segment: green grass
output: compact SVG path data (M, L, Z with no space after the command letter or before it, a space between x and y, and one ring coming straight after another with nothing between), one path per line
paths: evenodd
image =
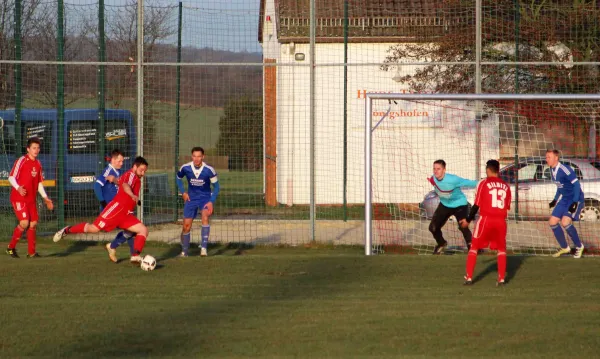
M364 257L360 248L273 248L213 247L208 258L190 257L184 260L173 258L180 248L151 243L145 251L160 258L161 267L148 274L126 262L110 264L102 247L93 243L63 242L56 245L44 240L38 249L45 257L38 260L14 259L0 255L1 278L0 301L3 312L0 328L0 357L7 357L213 357L445 357L596 357L599 349L600 291L596 260L509 257L509 284L504 288L495 288L495 258L486 255L480 258L477 271L479 280L471 287L462 287L465 256L409 256L391 255Z

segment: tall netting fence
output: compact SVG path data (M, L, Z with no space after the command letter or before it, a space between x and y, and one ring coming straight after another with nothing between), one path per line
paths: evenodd
M179 242L183 203L175 182L175 172L191 159L190 149L198 145L205 149L205 163L216 170L221 188L211 220L210 241L300 245L315 241L339 244L364 244L364 133L366 93L546 93L577 94L598 93L599 11L596 1L498 1L326 0L142 1L62 1L10 0L0 5L0 102L2 122L0 227L9 233L16 223L9 200L8 174L30 136L43 138L41 155L47 191L60 204L52 213L39 204L41 232L52 233L63 225L93 220L100 208L93 186L109 162L111 150L118 149L125 153L124 170L141 154L151 163L144 181L143 203L137 213L150 227L150 239ZM483 148L493 143L490 153L507 165L536 156L547 147L559 148L565 156L594 166L597 152L595 105L503 103L465 111L478 117L483 110L503 116L487 115L498 123L499 133L456 142L462 147ZM403 146L390 146L400 140L389 131L387 160L395 163L383 173L391 180L414 173L415 187L389 188L397 193L373 209L380 217L429 223L422 210L429 191L424 174L431 171L429 159L417 161L422 152L405 141ZM445 110L438 119L406 102L391 102L388 122L397 126L426 123L448 130L460 122L456 111ZM453 149L443 147L445 131L420 130L419 146L427 145L433 157L452 159ZM455 160L475 179L481 161L466 155ZM199 239L199 223L193 228L195 242ZM434 241L424 233L422 246ZM382 118L387 107L371 115ZM89 238L111 238L110 233ZM542 225L540 235L550 235Z

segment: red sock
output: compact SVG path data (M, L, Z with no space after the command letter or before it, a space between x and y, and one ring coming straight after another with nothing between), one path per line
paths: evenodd
M17 225L14 230L13 233L11 240L8 246L8 248L14 249L15 248L17 243L20 239L24 231L24 230L21 226Z
M505 278L507 262L506 252L502 251L498 251L497 256L498 279L498 281L504 280Z
M34 228L29 228L27 231L28 251L29 255L31 255L35 254L36 242L36 229Z
M85 223L81 223L68 227L67 233L85 233L85 228L87 224L87 223L83 222Z
M466 273L468 279L473 277L473 273L476 265L477 258L477 254L478 250L472 247L469 251L467 259L466 269Z
M142 235L139 234L135 236L134 243L134 253L140 254L145 246L146 238L144 235Z

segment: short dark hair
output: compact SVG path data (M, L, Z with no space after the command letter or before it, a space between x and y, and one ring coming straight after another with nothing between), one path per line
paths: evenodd
M146 159L141 156L135 157L133 165L138 167L142 165L148 166L148 163Z
M199 146L198 146L191 148L191 153L193 154L195 152L199 151L204 155L205 153L203 148Z
M490 169L492 172L496 174L499 173L500 168L500 164L499 161L492 159L491 159L487 161L486 165L486 169Z
M556 149L547 149L546 153L552 153L559 157L560 157L560 151Z
M119 149L115 149L111 151L110 157L113 158L120 156L123 156L123 154Z
M31 145L34 144L34 143L39 145L40 147L41 145L41 140L37 137L32 137L28 139L27 144L27 148L30 148Z
M444 168L446 168L446 162L444 160L440 159L435 161L434 160L434 164L438 164L442 166Z

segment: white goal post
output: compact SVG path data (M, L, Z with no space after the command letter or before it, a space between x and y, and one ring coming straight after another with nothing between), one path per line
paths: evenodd
M422 168L430 174L432 164L429 158L425 161L425 156L408 167L398 163L410 160L409 156L397 153L403 149L393 144L406 138L406 133L403 138L393 134L405 130L399 127L403 116L416 116L427 113L427 109L442 103L451 103L453 112L463 111L457 104L471 104L467 114L475 119L469 133L473 138L466 139L464 133L460 141L471 146L472 152L477 154L472 159L473 163L467 171L472 171L462 177L474 178L475 173L485 174L480 170L482 158L488 154L481 154L481 136L488 136L490 141L496 141L497 147L501 147L501 140L517 147L505 152L515 153L515 158L519 158L524 150L525 144L519 149L519 143L524 143L526 135L528 141L538 141L537 145L541 154L541 147L557 143L550 138L539 140L543 135L542 131L535 132L536 123L530 124L526 122L527 116L520 113L487 105L491 103L536 104L551 104L552 108L559 108L561 112L578 118L593 119L592 123L585 126L588 131L596 130L595 123L596 113L600 114L600 94L420 94L398 93L366 93L365 100L364 145L365 153L364 162L365 244L365 255L372 255L380 252L381 244L374 240L374 221L378 220L373 216L375 204L382 207L389 206L388 211L404 211L398 203L398 199L395 192L403 190L401 180L393 184L399 187L385 187L385 193L377 192L374 200L374 175L382 177L387 177L381 173L391 174L399 171L401 165L403 173L417 173L416 168ZM522 127L513 133L507 134L499 130L482 135L481 117L490 113L489 107L494 114L503 113L507 119ZM435 121L445 121L446 111L429 119L427 131L420 131L417 140L423 142L429 136L434 136L431 129L439 125ZM402 231L406 224L399 223L407 220L405 215L397 216L392 213L387 224L386 233ZM429 242L433 248L434 241L430 233L425 228L424 223L429 221L420 217L412 221L420 224L419 235L423 240L420 244ZM374 153L374 148L383 144L379 143L374 147L374 134L378 131L387 133L386 138L379 138L380 142L388 142L390 147L383 150L378 155ZM447 155L449 149L443 147L440 142L444 140L440 135L439 139L432 139L428 147L437 147L436 157L443 158ZM411 103L422 111L415 110L409 113L410 106L400 106L400 110L391 111L392 107L400 103ZM390 163L384 164L385 170L374 168L373 158L374 154L380 162L389 161ZM534 107L532 112L549 112L547 107L540 105L539 109ZM589 146L596 146L595 136L591 135L589 139ZM532 240L531 248L535 248L538 243ZM541 223L538 231L547 230ZM427 193L410 193L422 197ZM384 128L385 125L390 126L395 120L395 127ZM519 222L519 208L518 204L516 221ZM404 234L400 233L394 237L399 240ZM426 182L426 178L419 178L413 180ZM516 184L518 188L520 181L517 174ZM491 137L500 137L499 133L503 133L503 139ZM500 157L500 150L496 150L497 157ZM468 161L468 157L464 156L463 163ZM581 146L573 141L573 147ZM539 254L548 254L541 250ZM525 128L530 125L531 131ZM440 129L445 124L439 124ZM447 108L451 106L439 106ZM413 128L421 126L417 124ZM564 144L563 147L570 147Z

